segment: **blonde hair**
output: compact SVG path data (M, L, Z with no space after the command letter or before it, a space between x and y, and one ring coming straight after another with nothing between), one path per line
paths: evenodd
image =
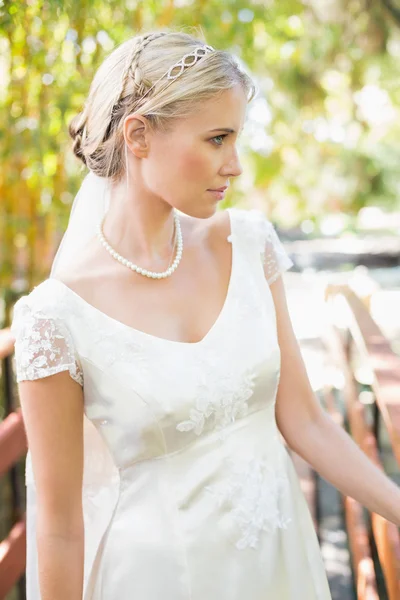
M167 131L175 119L190 116L202 102L238 84L242 86L249 101L254 97L256 89L252 80L238 65L233 56L226 51L216 50L203 56L196 64L185 69L184 73L172 82L163 76L171 67L198 46L205 46L205 42L187 33L166 30L150 32L132 37L118 46L102 63L94 76L84 108L69 124L69 133L74 141L73 151L91 171L102 177L109 177L114 181L120 180L125 171L123 123L126 116L134 112L147 117L153 129Z

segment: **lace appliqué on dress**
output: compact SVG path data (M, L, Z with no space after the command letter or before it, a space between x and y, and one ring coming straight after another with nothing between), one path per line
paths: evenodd
M247 371L238 378L231 374L216 381L213 394L210 385L209 381L199 384L196 393L196 399L195 408L190 409L189 419L181 422L176 427L177 430L183 432L193 431L197 436L201 435L208 420L213 419L213 428L218 431L219 439L225 439L226 435L226 427L238 419L246 416L249 408L247 402L253 394L254 388L254 380L255 374L251 371Z
M249 226L247 231L249 238L249 243L254 243L255 239L259 249L264 269L266 279L269 284L273 283L282 273L293 266L293 261L291 260L277 234L273 225L260 210L256 209L246 211L249 222Z
M241 534L235 545L237 549L242 550L249 548L256 549L259 544L261 532L272 532L278 528L286 529L291 520L280 513L280 500L289 483L286 475L278 473L277 468L273 468L266 459L251 458L239 464L229 459L231 473L228 482L221 486L208 486L204 489L213 494L216 498L220 507L227 502L231 508L231 515L240 530Z
M14 316L11 330L16 338L15 345L15 354L17 382L25 380L34 380L55 374L68 369L72 378L83 387L83 372L75 357L73 345L69 331L60 319L51 317L40 310L32 311L22 297L14 306Z

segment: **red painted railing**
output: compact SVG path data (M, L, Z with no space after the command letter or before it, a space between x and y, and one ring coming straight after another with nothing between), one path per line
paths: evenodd
M5 597L24 574L26 559L26 545L25 541L26 535L25 514L19 515L17 507L13 506L14 521L8 534L5 539L0 541L0 600ZM25 456L27 449L27 442L21 412L19 408L15 412L11 412L0 424L0 477L6 476L15 465ZM9 329L2 329L0 333L0 360L4 361L7 357L11 357L14 347L14 339Z

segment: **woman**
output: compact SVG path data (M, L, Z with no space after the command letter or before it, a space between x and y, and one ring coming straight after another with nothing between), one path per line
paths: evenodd
M227 52L218 51L186 33L167 31L136 36L114 50L95 75L85 107L69 126L76 154L90 170L75 201L68 229L54 261L51 276L15 304L13 326L16 339L17 379L30 450L27 460L28 512L28 546L27 573L28 600L217 600L327 600L331 598L316 534L289 455L281 437L339 489L396 523L400 523L400 490L370 462L351 440L322 410L311 388L289 318L281 273L292 266L269 220L259 211L238 209L216 210L231 179L242 173L235 145L255 86Z

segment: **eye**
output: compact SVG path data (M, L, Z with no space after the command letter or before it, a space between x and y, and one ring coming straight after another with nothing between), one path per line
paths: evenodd
M222 144L222 140L229 134L220 134L222 135L218 135L212 138L213 143L218 146L221 146ZM221 143L220 143L214 140L221 140Z

